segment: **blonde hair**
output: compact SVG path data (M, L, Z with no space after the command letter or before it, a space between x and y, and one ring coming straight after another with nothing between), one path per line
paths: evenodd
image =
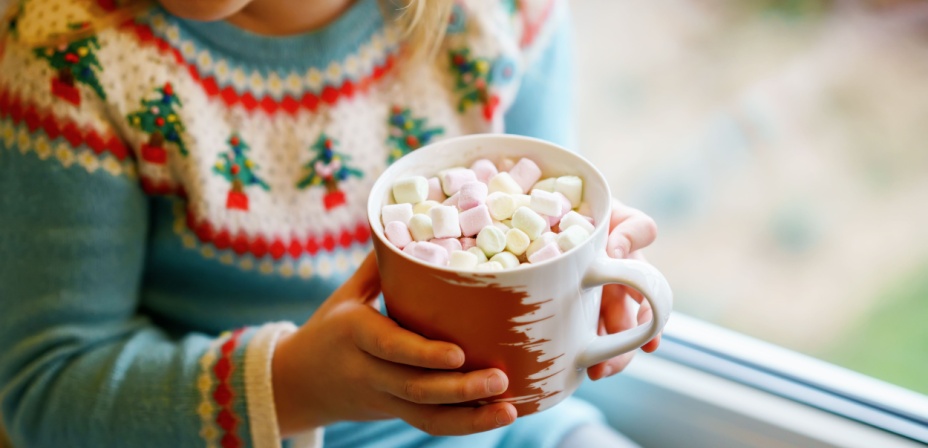
M453 0L408 0L407 4L399 7L390 4L392 0L381 0L382 6L388 19L395 16L394 20L399 30L401 39L411 58L434 58L437 54L446 31L453 7Z

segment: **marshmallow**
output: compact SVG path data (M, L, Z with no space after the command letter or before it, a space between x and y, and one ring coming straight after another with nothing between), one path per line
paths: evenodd
M585 229L588 233L592 233L595 228L588 218L574 211L570 211L560 220L559 227L560 231L563 232L573 226L580 226Z
M502 265L503 269L510 269L516 267L520 265L520 261L516 256L509 252L503 251L493 256L488 262L497 262Z
M434 235L431 218L429 216L421 214L415 214L409 221L408 226L410 233L415 241L419 242L426 241L433 239Z
M386 237L393 245L401 249L405 248L412 240L409 230L405 223L398 221L392 221L385 225L384 232Z
M413 206L408 203L404 203L400 204L391 204L383 207L381 213L383 224L386 225L392 222L396 221L407 224L413 215Z
M459 193L456 193L446 199L442 202L442 205L453 206L457 206L459 198Z
M470 252L459 250L451 252L449 263L450 268L462 270L470 270L475 269L477 265L481 262L476 255Z
M524 193L519 183L515 181L509 173L505 172L501 172L490 179L488 186L488 190L490 193L495 192L501 192L511 194L519 194Z
M528 258L531 263L539 263L556 257L560 255L561 253L556 242L552 242L545 245L545 246L538 250L530 256Z
M487 159L478 159L472 164L470 168L475 174L478 180L484 184L488 183L490 179L499 172L493 162Z
M414 205L412 209L414 214L422 214L429 215L429 212L433 207L441 205L439 202L432 200L427 200Z
M561 204L561 208L559 213L555 215L546 216L549 226L553 226L558 224L560 220L567 212L571 211L571 203L562 193L556 192L552 194L554 194L559 200Z
M505 234L511 227L502 222L495 221L494 223L493 221L493 226L497 228Z
M456 207L443 205L431 208L429 212L431 219L433 232L436 238L457 238L461 236L461 230L459 221L458 210Z
M486 202L488 191L487 185L478 181L474 181L463 184L458 194L459 197L457 205L462 211L471 209Z
M449 259L449 254L442 246L428 242L420 242L415 245L411 251L414 257L426 262L440 266L447 266Z
M472 237L476 235L485 227L493 224L487 205L480 205L465 211L461 212L459 216L460 226L460 230L465 237Z
M523 194L519 193L521 194L516 194L512 195L516 210L520 207L530 207L531 200L531 196L527 194Z
M490 257L504 250L506 244L506 240L504 232L497 228L489 225L480 231L477 237L477 247L481 249L488 257Z
M499 262L493 261L489 261L487 262L478 264L475 268L476 271L498 271L503 269L503 266Z
M486 199L486 203L492 218L496 220L502 220L509 219L516 208L513 196L502 192L493 192L488 195Z
M455 251L461 251L462 247L461 243L455 238L436 238L429 241L434 244L436 244L441 246L447 250L449 254Z
M407 203L414 204L424 201L429 196L429 188L428 181L425 177L419 176L414 176L398 180L393 186L393 193L394 199L397 204Z
M436 177L432 177L428 179L429 192L427 199L432 201L441 202L445 200L445 196L442 190L440 180Z
M541 170L535 162L527 158L521 158L509 171L510 176L521 186L521 193L527 193L531 188L541 177Z
M403 252L410 255L411 256L413 255L413 251L418 242L414 241L408 243L403 250Z
M557 234L552 232L544 232L540 237L535 240L531 242L525 253L526 256L530 258L533 254L548 244L554 242L556 242Z
M560 198L553 193L542 190L532 190L531 195L530 208L540 214L548 216L560 216L561 208L561 203Z
M564 194L570 202L572 208L578 207L581 203L583 184L582 180L576 176L561 176L556 179L553 191Z
M547 178L539 181L532 187L532 191L536 189L551 192L555 192L555 186L556 178Z
M534 240L540 236L548 226L547 221L534 211L527 207L519 207L512 216L512 226L521 230L527 234L531 240Z
M516 228L507 230L506 235L506 250L517 256L521 256L527 250L531 243L530 239L526 233Z
M589 217L593 216L593 212L591 207L588 202L583 202L578 206L576 211L580 214L584 216ZM592 220L591 218L591 222L592 224Z
M458 167L444 170L439 173L439 178L441 182L443 192L448 196L451 196L458 192L465 183L475 181L477 180L476 174L472 170L465 168Z
M480 263L483 263L488 261L488 257L486 255L483 251L483 250L478 247L475 246L466 250L466 251L475 255Z
M462 250L466 250L472 247L476 246L476 238L464 237L459 239L462 246Z
M587 230L580 226L576 225L567 228L557 235L557 245L561 251L566 252L581 244L589 238L590 234Z
M515 164L515 160L511 158L503 158L498 165L499 171L502 172L507 172L512 169Z

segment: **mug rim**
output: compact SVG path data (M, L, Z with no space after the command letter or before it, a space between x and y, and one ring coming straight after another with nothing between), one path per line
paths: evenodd
M517 272L521 273L535 268L539 268L555 262L568 255L576 252L586 245L591 244L597 234L604 231L611 219L611 203L612 196L610 187L601 171L587 159L578 153L569 150L553 142L533 137L511 134L480 133L452 137L429 144L413 151L386 168L379 176L371 188L367 203L368 221L373 236L379 239L381 243L408 260L426 267L447 272L474 275L487 275L496 276L508 273ZM445 266L439 266L425 262L404 252L390 242L386 238L381 220L381 210L374 210L375 192L383 189L383 184L397 177L388 175L405 157L427 157L430 152L440 151L442 146L454 143L465 142L469 140L500 140L523 141L560 151L584 165L594 174L606 193L607 203L604 210L594 226L594 230L586 241L556 257L537 263L521 264L517 267L498 271L479 271L472 269L455 269ZM450 167L438 168L437 172Z

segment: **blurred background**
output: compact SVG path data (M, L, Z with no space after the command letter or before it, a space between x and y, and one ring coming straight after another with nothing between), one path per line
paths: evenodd
M661 236L646 256L667 275L675 290L677 310L928 395L928 87L928 1L720 0L585 0L571 2L575 34L579 147L609 178L615 196L657 218Z

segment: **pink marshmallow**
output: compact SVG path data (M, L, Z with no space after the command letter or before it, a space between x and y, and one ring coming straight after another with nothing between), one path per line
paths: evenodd
M551 242L546 245L532 254L532 255L528 257L530 263L539 263L559 256L561 252L556 242Z
M452 168L442 171L439 176L444 194L451 196L458 192L462 186L466 183L477 180L476 175L472 170L465 168L458 167L456 168Z
M445 200L445 196L442 190L441 184L440 180L436 177L432 177L428 179L429 191L427 199L432 200L439 202L443 202Z
M401 249L403 249L413 241L410 233L406 224L400 221L392 221L387 223L385 227L384 232L389 242Z
M492 225L493 222L486 205L482 204L468 210L464 211L459 214L459 220L462 234L467 237L471 237L478 234L483 228Z
M454 193L456 194L452 195L446 199L442 202L442 205L454 206L457 207L460 196L459 193Z
M462 247L461 250L467 251L469 248L476 247L476 240L475 238L467 237L463 237L459 239Z
M488 190L487 184L478 181L474 181L463 184L458 194L458 200L457 205L462 211L470 209L485 203L487 198Z
M487 184L492 177L499 173L493 162L487 159L478 159L471 165L470 169L475 173L477 180L485 184Z
M509 173L514 180L522 187L523 193L528 193L534 184L540 180L542 174L541 170L535 162L526 158L522 158L513 166Z
M416 245L420 244L416 241L412 241L403 248L403 252L411 256L413 256L413 251Z
M558 216L544 216L548 222L550 228L558 224L563 216L571 210L571 203L566 196L559 192L555 192L554 195L558 196L561 202L561 210Z
M439 245L446 249L449 254L456 250L463 250L463 245L458 239L454 238L438 238L430 240L431 243Z
M429 242L419 242L413 246L412 253L414 257L431 264L434 264L440 266L447 266L449 259L449 254L447 250L440 245Z

